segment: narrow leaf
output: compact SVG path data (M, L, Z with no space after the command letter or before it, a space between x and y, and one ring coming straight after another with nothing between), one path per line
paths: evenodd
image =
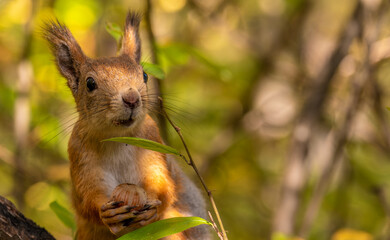
M211 223L201 218L197 217L177 217L175 218L165 219L150 224L146 226L131 232L117 239L118 240L154 240L158 239L177 233L181 232L189 228L197 226L202 224L206 224L211 225Z
M106 29L109 34L116 39L116 40L118 43L120 39L123 34L122 30L120 26L114 23L106 23Z
M77 231L76 230L76 226L73 214L67 209L59 204L57 201L54 201L50 203L50 207L51 209L61 221L64 225L72 229L73 232Z
M150 63L146 62L142 62L141 64L143 67L144 71L148 74L152 75L161 80L165 78L165 74L161 67L155 64Z
M181 154L175 149L169 146L164 145L150 140L140 138L130 137L115 137L117 138L113 138L102 140L104 141L108 141L119 142L147 149L155 151L162 153L172 154L180 156Z

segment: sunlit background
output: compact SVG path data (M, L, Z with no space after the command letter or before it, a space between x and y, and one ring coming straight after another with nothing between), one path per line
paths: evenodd
M284 231L276 217L283 203L283 194L294 154L294 143L307 133L298 130L303 110L321 74L330 65L329 58L338 46L359 1L354 0L152 0L150 12L151 23L157 46L157 61L167 76L160 82L164 99L176 124L180 126L201 171L214 195L230 239L286 239L287 235L309 239L362 240L390 238L390 132L389 124L390 88L390 19L389 4L384 0L364 0L365 17L359 24L362 33L355 36L347 48L326 91L325 101L312 125L304 163L296 178L303 178L289 230ZM55 200L70 210L70 184L67 155L67 143L73 124L77 119L74 101L64 79L59 75L48 47L41 35L43 22L57 18L68 26L88 57L115 56L117 48L116 40L106 30L107 24L123 25L127 10L147 11L146 1L136 0L97 1L93 0L0 0L0 195L12 200L24 214L49 231L57 239L72 239L72 231L58 219L48 205ZM153 62L154 53L144 20L141 25L143 61ZM166 139L171 146L183 150L180 141L169 126L160 126L168 131ZM324 194L316 193L321 178L329 165L331 174L325 180ZM315 196L320 198L318 208L308 208ZM352 120L343 126L345 117L351 107ZM345 129L347 141L338 141L336 136L342 135ZM183 164L185 171L197 181L191 169ZM356 106L349 101L356 95L359 100ZM364 75L365 69L371 69L368 75ZM354 93L360 87L363 93Z

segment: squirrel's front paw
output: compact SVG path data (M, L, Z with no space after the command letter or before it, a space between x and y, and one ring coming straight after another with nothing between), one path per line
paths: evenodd
M100 210L100 217L103 223L109 228L112 233L117 234L126 227L121 225L123 225L123 221L135 218L135 216L131 210L133 209L132 207L127 205L123 205L123 201L110 201L102 206Z
M127 205L123 205L123 202L119 201L111 201L105 204L101 207L100 216L103 222L110 230L113 234L117 235L121 235L134 230L157 220L158 216L156 207L162 203L158 200L147 202L141 209L137 208Z

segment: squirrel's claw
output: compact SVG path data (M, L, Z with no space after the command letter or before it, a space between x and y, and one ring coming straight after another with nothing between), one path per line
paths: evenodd
M161 204L161 200L150 200L140 209L134 209L135 207L127 205L123 205L123 202L116 202L112 201L105 204L101 207L100 216L102 221L110 230L113 234L117 235L121 235L127 232L132 231L157 220L158 219L157 208Z
M114 204L110 203L108 203L102 206L100 213L100 217L104 225L106 225L110 230L113 234L117 235L123 231L123 230L127 227L122 225L124 221L128 222L132 222L136 217L134 213L134 207L133 207L126 205L114 208L112 208ZM117 203L116 206L118 205Z
M117 215L107 217L103 217L101 218L103 222L106 225L117 224L121 222L129 219L136 218L136 215L132 212L126 212L122 213L118 213Z
M100 214L101 218L111 218L117 215L127 213L131 211L131 210L135 208L127 205L112 209L108 209L104 211L100 212L102 213Z
M101 211L105 211L109 209L113 209L118 207L119 206L124 204L124 202L122 201L111 201L109 202L108 202L102 205L101 210Z
M137 229L141 227L149 224L158 220L157 208L154 208L149 210L145 210L142 212L137 212L139 213L136 217L125 220L120 223L120 227L118 224L113 225L115 226L110 225L110 229L114 234L118 235L122 235Z
M118 214L111 217L101 217L103 222L110 230L114 234L118 236L134 230L153 222L158 219L157 208L152 208L152 209L140 211L135 211L130 210L130 212ZM123 206L125 207L120 207L123 209L128 206Z
M153 222L157 220L158 218L157 210L156 208L152 208L152 209L145 210L135 213L136 216L133 221L128 225L140 225L136 228L138 228L141 226L143 226Z
M161 201L157 199L153 200L150 200L138 211L141 212L145 210L148 210L154 208L155 208L161 205Z

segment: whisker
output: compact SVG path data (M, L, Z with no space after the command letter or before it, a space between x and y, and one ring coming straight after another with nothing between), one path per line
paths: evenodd
M48 142L49 143L56 138L61 135L65 133L66 133L64 137L68 135L70 132L69 130L72 128L77 121L76 122L72 122L67 126L62 125L58 127L54 130L53 130L49 133L53 133L56 129L57 130L61 128L62 129L53 136L48 139L45 138L48 137L49 134L45 135L47 136L42 137L42 140L36 144L39 145L42 147L47 147ZM77 118L74 118L71 120L75 120Z

